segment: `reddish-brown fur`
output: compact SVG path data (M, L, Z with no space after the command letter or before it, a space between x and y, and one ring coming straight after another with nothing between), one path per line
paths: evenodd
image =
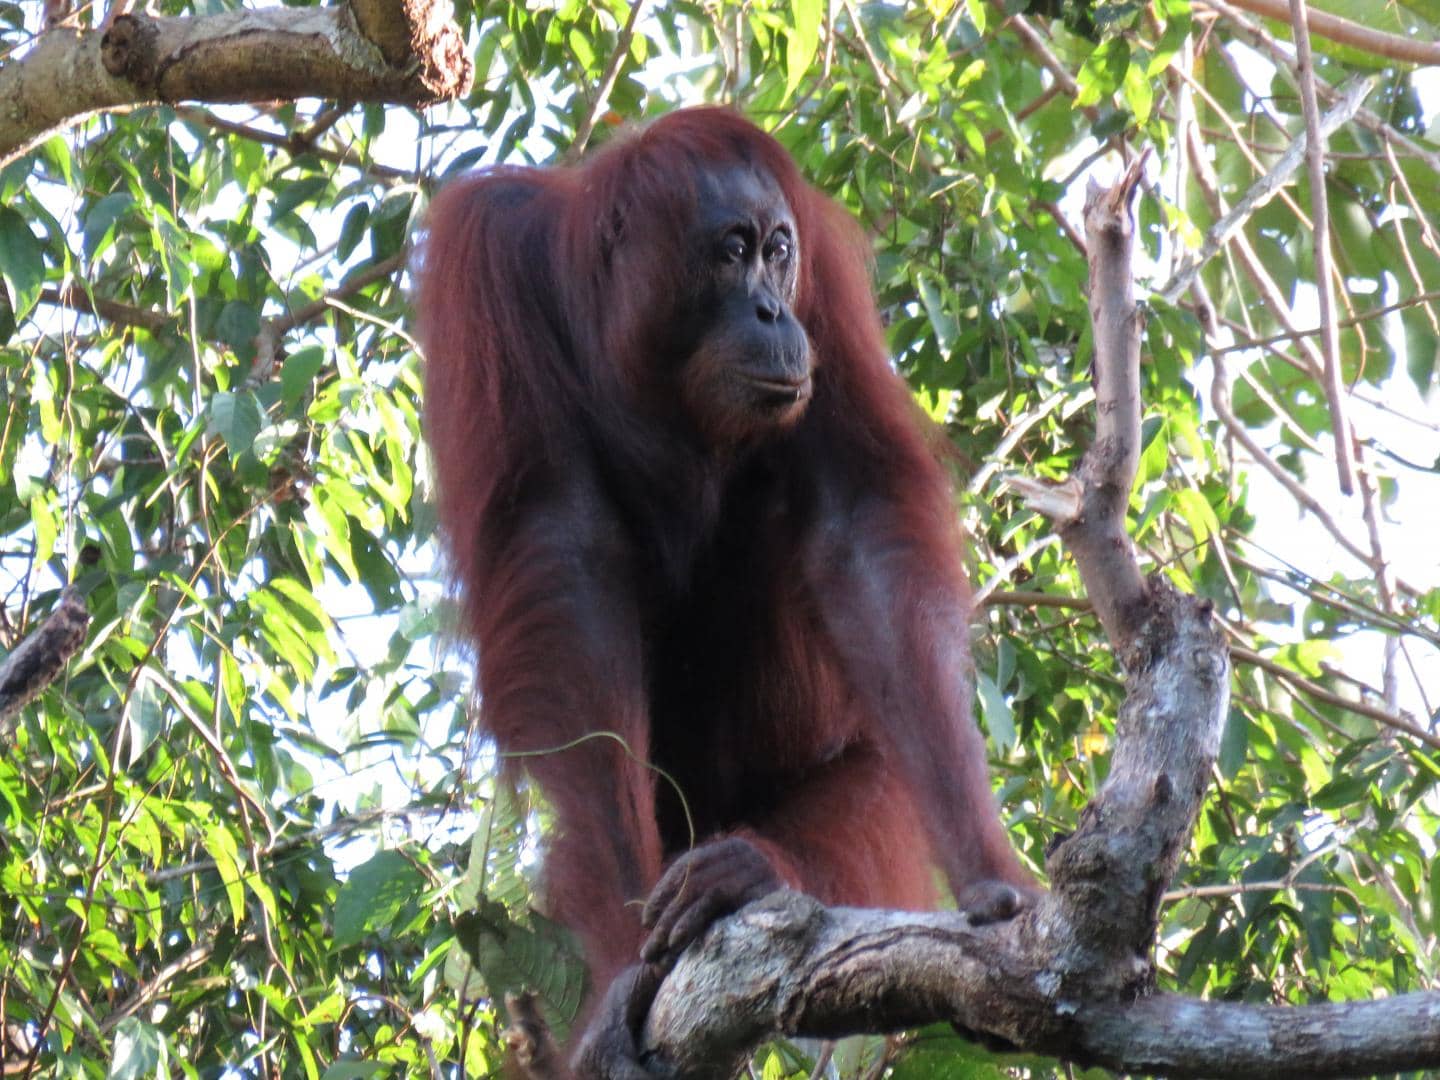
M467 631L477 643L483 720L503 753L516 756L545 791L557 818L544 873L546 905L581 936L600 986L637 959L641 903L670 861L696 843L731 835L752 840L784 880L828 902L922 908L936 901L932 873L938 866L955 892L987 879L1030 888L992 804L981 739L970 718L967 592L949 483L906 387L891 368L868 278L868 245L840 207L806 184L780 145L731 111L702 108L671 114L570 169L491 169L448 186L434 201L420 267L419 307L426 358L426 419L438 484L440 520L462 590ZM742 448L713 446L679 416L661 340L671 306L690 278L681 240L695 211L696 175L740 166L774 179L794 216L800 263L793 311L808 333L815 365L813 400L794 425Z

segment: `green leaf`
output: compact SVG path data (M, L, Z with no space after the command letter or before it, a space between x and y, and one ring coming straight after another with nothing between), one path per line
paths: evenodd
M340 1060L327 1067L322 1075L322 1080L364 1080L393 1071L394 1066L381 1062L350 1060Z
M251 346L261 327L259 315L253 305L239 301L229 301L222 309L215 326L215 334L222 341L237 349L245 349Z
M886 1075L901 1080L1001 1080L1011 1074L999 1065L999 1059L973 1041L962 1038L946 1026L933 1025L922 1032ZM1042 1067L1029 1075L1048 1075L1053 1070Z
M235 836L222 823L214 823L207 826L204 830L202 842L207 852L214 861L231 910L233 924L237 926L243 921L245 909L243 871Z
M792 22L787 31L785 60L786 80L784 99L788 101L805 77L818 48L820 30L824 0L794 0L790 5Z
M45 277L44 247L34 235L25 219L14 209L0 207L0 275L8 288L10 302L15 320L24 319L39 299Z
M425 881L413 864L396 850L380 851L366 862L353 869L338 894L334 910L335 944L342 948L358 943L367 933L393 927L405 905L417 901L425 886Z
M133 692L127 714L129 726L128 745L128 764L133 767L165 729L165 713L162 693L150 677L142 677Z
M1149 120L1153 107L1155 86L1145 67L1138 63L1132 63L1126 67L1123 80L1124 99L1134 117L1137 124L1142 125Z
M1092 106L1111 96L1123 83L1130 59L1130 46L1124 38L1116 37L1101 43L1086 60L1076 78L1080 90L1075 100L1078 106Z
M1203 544L1220 532L1220 524L1214 511L1201 493L1190 487L1182 487L1175 492L1175 507L1184 519L1197 544Z
M227 650L220 653L219 660L221 689L232 719L237 721L243 718L248 697L247 688L239 667L233 654Z
M108 1075L109 1080L142 1080L166 1073L167 1055L165 1043L158 1029L133 1017L126 1017L116 1026Z
M966 9L972 23L975 27L977 33L984 35L988 24L988 18L984 0L966 0Z
M1229 711L1221 742L1218 758L1218 766L1222 776L1228 780L1234 777L1244 764L1249 744L1250 723L1248 717L1242 709L1232 706Z
M942 284L927 274L922 274L917 281L920 298L927 316L934 331L942 354L949 354L954 350L959 334L958 324L946 307L946 293Z
M1018 743L1012 708L1001 691L987 674L980 672L976 675L978 692L986 728L995 746L1003 753L1010 753Z
M560 1042L564 1042L578 1012L586 983L586 969L577 943L568 931L532 912L527 927L514 920L502 905L482 897L473 911L461 915L456 921L456 936L482 976L491 997L500 1001L508 994L529 990L537 995L545 1015Z
M247 391L236 393L218 392L210 399L208 431L223 438L232 459L250 449L263 426L263 416L259 405L253 394Z
M311 201L331 183L327 176L309 176L281 186L271 206L270 220L274 223L301 205Z
M353 206L347 214L341 228L337 245L337 256L341 261L348 260L356 247L365 234L370 215L369 203L361 202Z
M53 553L61 524L52 506L53 492L38 492L31 498L29 506L31 520L35 533L35 562L40 565L47 563Z
M108 250L114 238L114 228L118 220L135 205L134 196L126 190L109 194L99 200L84 213L83 248L87 262L94 262Z
M1276 653L1276 658L1279 662L1292 667L1311 678L1317 678L1323 675L1323 665L1328 662L1337 661L1341 655L1335 642L1324 640L1308 640L1281 647Z
M314 594L293 578L285 577L277 577L271 580L269 587L282 595L311 630L323 636L331 632L334 625L328 612ZM318 648L325 648L322 640Z

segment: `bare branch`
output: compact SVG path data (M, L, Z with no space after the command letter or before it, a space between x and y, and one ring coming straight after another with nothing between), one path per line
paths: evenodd
M207 937L164 965L151 976L139 984L130 995L105 1016L99 1027L102 1032L110 1032L122 1021L162 997L175 979L202 966L215 951L215 939Z
M138 105L189 100L228 102L307 97L352 101L374 101L419 106L465 94L474 70L446 0L359 0L349 5L316 9L274 8L192 17L155 18L141 13L120 15L106 31L57 27L43 34L28 55L0 66L0 100L8 103L0 115L0 165L7 163L50 134L95 113Z
M1050 48L1044 38L1024 16L1016 14L1006 23L1056 80L1056 84L1071 98L1078 96L1080 88L1074 77ZM1099 113L1092 105L1083 109L1085 115L1093 121Z
M1242 646L1232 645L1230 651L1234 659L1266 670L1287 684L1294 690L1318 701L1368 718L1420 741L1434 749L1440 750L1440 737L1427 731L1405 717L1332 692L1285 666Z
M1389 304L1366 310L1355 316L1338 322L1337 326L1342 329L1360 325L1391 313L1429 304L1440 299L1440 291L1427 291ZM1301 337L1315 336L1322 332L1322 328L1316 327L1283 332L1263 338L1242 340L1230 345L1214 346L1209 350L1212 354L1217 352L1226 353L1270 346Z
M1134 233L1129 204L1143 173L1144 155L1133 161L1122 180L1106 192L1092 185L1085 206L1086 245L1090 263L1090 311L1096 334L1093 367L1097 420L1094 440L1074 477L1042 494L1032 482L1009 480L1032 507L1052 517L1078 564L1103 627L1116 649L1130 649L1148 604L1147 592L1125 527L1129 496L1138 465L1140 425L1139 367L1140 317L1135 303L1131 259Z
M1350 430L1345 409L1345 390L1339 355L1339 341L1334 304L1325 167L1325 133L1322 129L1315 89L1313 60L1306 20L1306 0L1289 0L1297 57L1297 67L1306 135L1306 153L1312 198L1312 235L1315 277L1322 334L1320 338L1324 373L1323 385L1327 400L1335 444L1335 460L1339 489L1347 496L1353 493L1354 479Z
M1114 1063L1117 1052L1124 1055L1123 1071L1250 1080L1309 1080L1431 1068L1440 1063L1440 993L1424 992L1377 1000L1297 1006L1259 1006L1201 1000L1163 993L1126 1005L1118 1003L1082 1009L1078 1021L1086 1025L1085 1046L1099 1063Z
M1292 890L1298 892L1321 892L1342 893L1350 891L1343 886L1329 883L1295 881L1290 875L1285 878L1266 881L1234 882L1184 887L1167 891L1163 899L1167 904L1189 899L1228 898L1244 895Z
M93 297L83 288L76 284L72 284L62 289L43 289L40 298L41 303L67 308L124 326L136 327L155 333L172 322L172 315L155 309L142 308L99 297Z
M321 318L339 302L379 281L387 279L403 268L409 255L408 251L401 252L355 271L339 285L307 304L265 322L255 337L256 356L250 380L254 385L263 382L270 375L279 359L280 344L285 334L296 328Z
M1202 0L1204 5L1222 15L1262 47L1281 72L1293 79L1294 59L1263 26L1226 0ZM1424 162L1433 170L1440 172L1440 154L1408 137L1375 113L1363 108L1356 114L1356 123L1404 150L1406 154ZM1339 96L1337 90L1317 77L1315 83L1318 94L1329 101L1335 101Z
M320 124L312 125L312 130L287 134L263 130L254 126L225 120L201 108L181 106L175 110L177 116L188 122L287 151L292 156L312 154L322 160L346 167L379 180L421 183L425 179L413 172L358 158L355 154L326 145L319 145L314 141L323 133L314 130Z
M738 1054L771 1032L824 1039L855 1031L888 1031L945 1018L968 1025L980 1000L1008 1015L1034 1009L1045 1015L1044 1034L1025 1047L1122 1071L1222 1077L1317 1077L1422 1068L1440 1061L1440 993L1419 993L1378 1001L1293 1007L1234 1005L1163 994L1097 1004L1072 999L1042 973L1027 972L1010 949L1007 927L972 927L962 915L825 908L798 894L785 892L759 902L712 928L702 945L687 952L663 986L646 1031L653 1038L662 1035L661 1054L689 1080L727 1077Z
M1440 65L1440 44L1372 29L1332 14L1313 10L1307 13L1308 30L1312 33L1351 47L1389 59L1421 65ZM1292 9L1286 0L1231 0L1234 5L1255 14L1285 22L1292 20Z
M996 590L987 594L982 601L983 606L1011 606L1048 607L1084 611L1091 610L1092 606L1088 598L1030 591L1014 591Z

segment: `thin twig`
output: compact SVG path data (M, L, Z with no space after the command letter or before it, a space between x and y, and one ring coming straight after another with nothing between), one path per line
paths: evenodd
M1088 598L1029 591L992 590L979 601L979 606L993 607L1004 606L1046 607L1079 610L1091 610L1092 606Z
M191 106L177 106L174 113L180 119L265 145L283 149L292 155L311 154L322 160L352 169L379 180L421 183L425 178L408 171L370 161L358 160L351 154L345 151L307 143L305 134L295 135L272 132L217 117L204 109Z
M1041 551L1059 542L1059 537L1053 533L1046 533L1034 538L1019 551L1000 562L994 574L977 590L971 602L976 606L983 606L999 584L1010 579L1016 570Z
M1044 38L1024 16L1017 14L1008 21L1008 25L1053 77L1066 94L1072 98L1079 95L1079 87L1074 77L1050 48ZM1098 116L1098 111L1092 106L1086 106L1080 111L1093 122Z
M826 1074L834 1053L835 1045L834 1040L826 1040L822 1045L820 1051L816 1056L815 1063L808 1080L821 1080Z
M1175 304L1203 267L1208 264L1228 241L1241 230L1251 216L1269 202L1304 161L1310 138L1302 133L1293 141L1284 154L1208 231L1200 250L1168 281L1156 290L1157 296L1166 303ZM1374 83L1372 79L1357 79L1347 86L1340 102L1318 122L1321 139L1355 116Z
M1326 134L1322 129L1314 81L1314 71L1306 15L1306 0L1288 0L1297 54L1297 69L1306 135L1306 155L1311 189L1314 272L1322 331L1320 338L1324 376L1323 382L1335 445L1335 462L1339 491L1348 497L1354 491L1354 470L1351 445L1352 437L1345 410L1345 390L1339 354L1339 336L1334 306L1325 165Z
M1219 898L1264 892L1274 892L1287 890L1345 893L1350 891L1341 885L1313 882L1299 882L1286 879L1278 879L1270 881L1250 882L1238 882L1212 885L1184 887L1165 891L1162 901L1169 903L1195 898Z
M982 492L994 474L1001 469L1006 458L1029 430L1062 403L1069 402L1078 407L1090 404L1094 397L1093 387L1086 387L1082 390L1065 387L1052 392L1029 410L1013 421L1005 435L987 457L985 464L976 472L967 485L967 490L971 495Z
M637 21L645 0L633 0L627 19L588 109L577 130L575 138L567 154L569 160L576 160L583 154L600 116L606 107L624 59L629 52Z
M60 289L47 288L41 291L40 302L60 307L64 307L120 325L144 329L152 333L158 332L173 321L173 317L168 313L157 310L142 308L99 297L92 297L83 287L73 283Z
M1294 60L1288 49L1284 47L1261 25L1240 9L1223 0L1203 0L1204 5L1222 15L1263 48L1279 71L1288 77L1293 78ZM1440 154L1406 136L1377 114L1363 107L1355 116L1356 123L1382 138L1391 141L1408 155L1422 161L1434 171L1440 172ZM1317 77L1315 83L1317 94L1328 101L1334 101L1338 96L1336 89Z
M1230 433L1244 448L1255 462L1263 468L1305 509L1310 512L1347 552L1367 566L1371 566L1371 554L1345 535L1334 518L1304 486L1265 451L1235 416L1231 407L1229 377L1223 357L1216 353L1212 358L1215 369L1211 390L1211 403L1222 423Z
M1420 727L1405 716L1391 713L1381 708L1348 698L1330 691L1281 664L1242 646L1232 645L1230 651L1232 658L1264 669L1309 697L1321 702L1373 720L1391 729L1410 735L1433 749L1440 750L1440 737Z
M292 836L282 838L257 850L256 854L261 858L270 859L293 849L319 843L335 836L360 830L376 823L432 813L438 814L446 812L446 808L413 805L393 810L376 809L352 814ZM216 861L207 858L156 870L146 876L146 886L154 887L168 881L216 869Z
M1270 173L1270 167L1259 159L1256 151L1281 155L1287 151L1288 146L1272 147L1256 143L1246 137L1232 117L1187 68L1180 67L1185 54L1183 50L1172 63L1169 70L1177 73L1182 81L1180 99L1186 98L1192 93L1199 95L1207 106L1226 127L1230 141L1244 155L1257 177ZM1310 219L1286 189L1282 188L1277 195L1306 229L1311 227ZM1184 133L1177 131L1175 161L1182 178L1186 170L1186 156L1184 152ZM1223 141L1227 136L1217 130L1202 128L1202 132L1213 141ZM1185 206L1183 199L1177 199L1176 206Z
M1338 321L1336 325L1342 329L1357 326L1395 312L1427 304L1440 299L1440 291L1429 291L1380 307L1367 310L1353 317ZM1212 347L1211 352L1228 353L1256 348L1262 348L1298 338L1315 336L1323 332L1321 327L1285 331L1262 338L1249 339L1228 345Z
M249 381L254 385L265 381L273 370L279 356L279 347L284 335L297 327L318 320L337 305L337 301L350 296L377 282L387 279L404 267L409 255L408 250L403 250L388 258L354 272L336 287L310 302L265 322L254 338L256 354Z

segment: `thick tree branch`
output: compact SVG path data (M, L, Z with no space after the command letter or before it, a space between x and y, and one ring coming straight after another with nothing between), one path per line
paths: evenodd
M1059 486L1042 485L1026 478L1012 477L1007 481L1029 504L1052 518L1078 565L1097 614L1112 644L1123 651L1133 647L1150 599L1127 533L1126 515L1139 457L1140 421L1139 369L1140 321L1135 301L1130 258L1134 237L1129 205L1143 172L1144 156L1133 161L1120 183L1104 193L1092 185L1085 206L1086 245L1090 268L1090 308L1095 338L1095 355L1092 368L1096 397L1096 427L1094 440L1076 474Z
M185 101L232 102L308 97L352 101L373 101L419 106L464 95L470 86L474 68L446 0L355 0L347 5L316 9L277 8L192 17L156 18L143 14L121 15L107 31L55 28L43 33L30 53L0 67L0 141L0 166L8 162L51 133L95 113L145 104Z
M1124 1071L1152 1072L1164 1075L1256 1078L1341 1076L1421 1068L1440 1060L1440 994L1420 993L1380 1001L1275 1007L1206 1002L1166 993L1113 1002L1063 1001L1049 991L1045 977L1011 951L1017 936L1007 927L973 927L957 913L908 913L824 907L798 893L777 893L719 925L670 973L646 1028L663 1058L694 1080L720 1080L733 1074L732 1064L746 1049L773 1033L814 1038L897 1029L945 1018L983 1028L993 1027L993 1007L1009 1018L1044 1012L1047 1020L1032 1027L1026 1047Z

